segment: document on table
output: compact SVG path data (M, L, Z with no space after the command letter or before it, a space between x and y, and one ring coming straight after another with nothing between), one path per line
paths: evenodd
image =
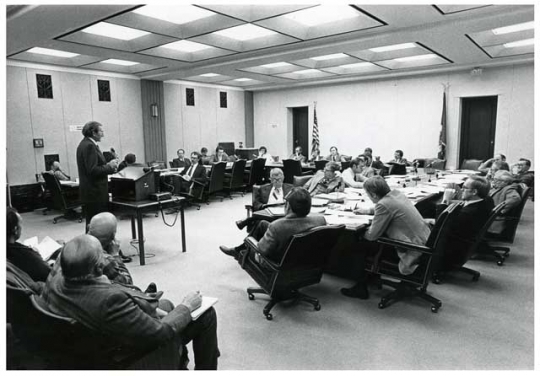
M331 192L333 193L321 194L317 194L315 197L315 198L324 199L332 201L344 200L346 198L346 194L341 192Z
M39 237L35 236L26 240L22 242L25 245L32 248L40 254L43 260L47 261L54 252L62 247L62 245L58 243L48 236L47 236L39 243L37 238Z
M191 315L193 320L197 320L201 315L218 302L218 298L213 297L209 297L203 296L201 306L195 310L191 312Z
M335 225L344 224L350 228L357 228L361 226L369 225L373 219L373 215L355 215L354 217L350 216L332 215L325 215L325 219L328 225Z
M312 206L323 206L328 204L329 200L325 199L317 198L312 198Z
M285 215L285 210L284 206L275 206L271 207L267 207L266 209L269 213L270 214L275 216L284 215Z

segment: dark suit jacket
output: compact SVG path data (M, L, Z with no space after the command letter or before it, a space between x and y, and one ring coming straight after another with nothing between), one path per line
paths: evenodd
M183 158L183 160L178 159L180 158L174 158L172 162L172 167L175 168L188 167L192 164L191 163L190 159L186 158Z
M28 247L18 242L13 243L7 243L6 252L7 260L20 269L25 272L35 281L40 281L45 282L51 269L47 263L42 258L39 253Z
M442 262L443 267L449 267L453 265L463 265L467 260L469 256L469 252L470 248L474 242L477 235L486 222L494 206L493 199L489 196L483 200L464 206L452 222L448 224L449 228L449 235Z
M192 180L196 181L202 184L206 184L208 177L206 170L206 169L203 165L199 164L195 167L195 171L194 171L192 176ZM190 166L187 166L182 170L181 175L184 175L188 173Z
M80 282L71 282L64 279L60 269L55 268L48 277L39 302L52 312L73 318L87 327L130 347L138 348L145 347L154 347L171 339L183 330L191 321L191 315L187 306L179 305L161 320L148 313L143 302L151 302L152 298L147 296L143 293L112 283L104 276ZM118 343L111 343L104 346L116 347Z
M108 189L108 184L107 175L114 173L114 168L108 165L102 153L90 138L84 138L80 143L77 149L77 162L79 177L79 186L80 198L83 203L102 202L109 202Z
M252 205L254 211L262 210L264 205L268 203L269 196L272 189L272 184L265 184L258 189L253 196L253 201ZM293 184L284 183L282 187L283 191L283 198L287 195L293 187Z
M322 215L313 215L305 217L298 217L293 213L288 213L285 217L270 223L264 235L258 244L261 254L273 261L280 262L285 252L287 247L293 236L307 231L315 227L326 225L326 221Z

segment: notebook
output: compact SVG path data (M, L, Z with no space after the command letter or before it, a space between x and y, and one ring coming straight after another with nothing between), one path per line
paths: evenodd
M203 296L201 306L195 310L191 312L191 315L193 320L197 320L201 315L218 302L218 298L212 297Z

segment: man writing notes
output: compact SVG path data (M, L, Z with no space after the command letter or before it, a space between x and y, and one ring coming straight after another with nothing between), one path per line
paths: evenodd
M118 165L118 160L114 159L108 162L106 160L98 145L104 135L103 127L99 122L91 121L84 125L82 132L84 138L78 146L76 154L79 178L79 189L80 197L86 217L86 226L88 226L92 217L97 214L108 210L109 195L108 192L108 180L107 175L116 173Z
M49 276L39 300L40 305L56 314L71 317L83 325L99 333L108 339L103 344L103 354L129 355L147 348L155 348L171 340L175 340L180 348L193 340L193 346L196 370L217 370L217 359L219 355L216 330L217 326L215 309L210 308L195 321L192 321L191 312L201 306L202 298L199 292L192 292L185 296L181 304L174 307L164 316L160 316L153 305L147 304L149 299L144 293L112 283L103 273L103 253L100 242L94 237L89 235L80 235L68 242L61 253L59 260L60 268L53 270Z

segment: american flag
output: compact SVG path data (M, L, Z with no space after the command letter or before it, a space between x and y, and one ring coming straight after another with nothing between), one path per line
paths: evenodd
M319 145L320 147L319 140L319 135L317 118L316 109L316 104L314 107L314 121L312 135L312 154L319 150Z
M446 88L443 94L443 95L443 97L442 118L441 119L441 129L439 139L439 145L444 145L444 148L446 148L446 128L447 126L446 121L447 123L446 114Z

